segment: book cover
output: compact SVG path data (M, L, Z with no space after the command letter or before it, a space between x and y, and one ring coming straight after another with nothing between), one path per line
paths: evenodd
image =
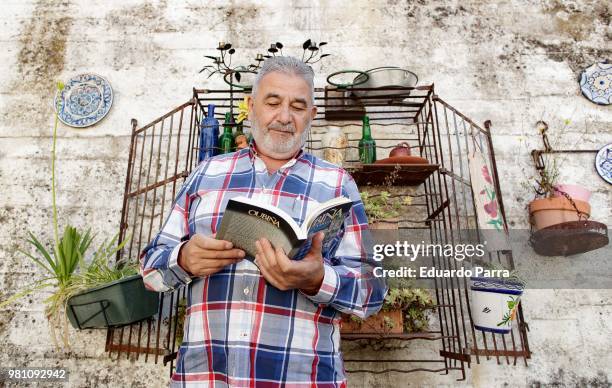
M331 249L335 251L344 228L344 221L350 210L352 203L347 197L336 198L321 204L305 219L304 223L300 226L284 211L277 207L244 197L237 197L229 200L217 234L217 238L230 241L237 247L245 251L247 256L254 257L257 252L255 241L263 237L267 238L275 248L280 247L286 252L288 257L297 260L302 259L310 249L312 237L319 232L324 232L323 251L332 255Z

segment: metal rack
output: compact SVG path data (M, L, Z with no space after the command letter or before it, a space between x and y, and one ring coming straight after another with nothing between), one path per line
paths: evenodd
M468 153L478 148L492 164L492 175L499 198L500 210L505 223L505 215L491 138L490 121L481 127L437 96L432 85L413 88L389 88L389 94L356 98L352 92L359 89L335 88L316 88L315 100L319 110L312 126L307 143L306 150L319 156L323 151L320 142L321 129L329 125L343 126L349 140L345 169L359 175L360 167L357 156L357 146L361 128L360 115L367 111L381 158L399 141L410 141L413 152L437 166L419 187L413 208L418 209L416 218L400 220L400 230L417 229L426 232L431 243L458 243L466 239L464 231L475 227L475 211L467 161ZM120 229L120 240L130 233L132 240L117 256L137 260L140 252L162 226L175 195L181 184L197 164L199 122L208 103L216 104L216 114L220 120L226 111L235 109L244 96L244 91L194 89L192 99L141 128L132 119L132 133ZM520 304L515 324L509 334L493 334L476 330L471 321L469 286L466 280L436 279L433 290L437 307L430 331L388 337L409 341L426 341L438 344L437 350L420 360L346 359L347 364L379 361L398 364L400 368L389 368L373 373L427 371L460 373L459 380L466 378L466 369L475 357L477 364L484 358L516 365L518 358L526 364L531 355L527 335L528 328ZM178 346L175 341L179 319L179 302L186 296L184 289L161 295L159 314L155 319L120 328L108 329L106 349L112 357L138 358L144 355L145 360L169 362L171 373ZM488 261L502 263L508 268L514 268L512 252L505 250L488 254ZM430 258L433 266L440 269L455 269L468 264L436 256ZM329 114L338 108L358 113L335 116ZM346 336L345 340L363 339ZM352 369L357 373L366 370Z

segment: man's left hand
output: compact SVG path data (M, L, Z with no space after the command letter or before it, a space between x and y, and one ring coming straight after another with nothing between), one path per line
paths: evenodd
M255 258L257 264L266 280L275 287L283 291L294 289L299 289L310 295L315 295L319 290L325 273L321 251L324 236L323 232L319 232L313 238L311 248L305 257L301 260L292 260L288 258L282 248L278 247L275 249L266 238L262 238L256 241L256 244L258 252Z

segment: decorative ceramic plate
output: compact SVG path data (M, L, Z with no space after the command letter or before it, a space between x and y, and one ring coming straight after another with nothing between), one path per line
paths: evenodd
M102 77L98 75L90 73L84 73L71 78L65 85L64 89L56 95L55 106L59 108L58 113L60 120L67 125L74 127L85 127L93 125L102 120L109 111L113 101L113 94L112 89L108 81Z
M610 143L600 149L595 158L595 163L597 171L602 178L609 183L612 184L612 143Z
M390 157L376 161L375 164L427 164L429 163L427 159L415 156L393 156L395 157Z
M612 103L612 63L606 63L602 62L593 64L582 72L580 82L581 90L584 96L594 103L602 105L608 105Z

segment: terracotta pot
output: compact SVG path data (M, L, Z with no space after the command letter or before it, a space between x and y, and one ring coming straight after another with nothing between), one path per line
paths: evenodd
M406 142L401 142L395 147L390 151L389 157L401 157L410 156L411 152L410 151L410 145Z
M347 315L343 316L341 326L340 332L345 334L352 333L366 334L369 333L379 334L386 333L392 333L394 334L403 333L403 314L401 310L392 310L390 311L382 311L368 318L361 322L357 322L353 320ZM385 324L385 316L391 319L393 323L392 329Z
M529 206L531 224L533 225L535 230L539 230L546 227L566 222L572 221L587 220L590 216L591 209L589 203L579 200L574 200L577 208L582 214L579 216L576 210L572 205L570 201L563 197L550 197L552 198L539 199L532 201Z
M553 197L565 197L561 192L567 193L571 198L575 200L577 199L581 201L588 202L590 199L592 193L588 190L582 186L578 185L570 184L561 184L553 186L554 192Z

